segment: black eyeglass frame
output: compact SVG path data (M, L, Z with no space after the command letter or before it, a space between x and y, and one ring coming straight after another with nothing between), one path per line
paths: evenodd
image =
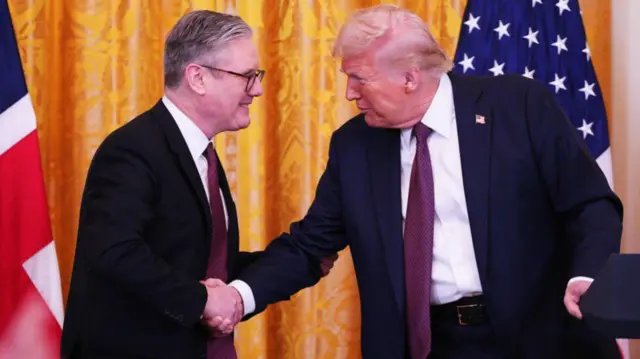
M202 64L196 64L210 70L219 71L240 77L245 78L247 81L245 92L249 92L251 88L255 85L255 80L257 79L262 82L265 74L265 70L258 69L248 74L243 74L235 72L214 67Z

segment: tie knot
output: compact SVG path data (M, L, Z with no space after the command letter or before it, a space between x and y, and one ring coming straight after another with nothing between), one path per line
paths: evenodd
M215 159L215 150L214 150L212 142L209 142L208 146L205 149L203 153L204 157L206 158L209 163L211 163L211 161Z
M431 129L421 122L419 122L415 125L414 126L413 131L418 143L425 144L426 144L427 139L431 133Z

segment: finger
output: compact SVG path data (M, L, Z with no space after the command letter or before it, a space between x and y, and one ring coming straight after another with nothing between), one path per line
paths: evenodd
M208 325L212 327L216 327L220 326L223 322L223 318L219 316L215 316L217 317L208 320L207 323Z
M233 325L229 325L229 326L223 328L221 331L223 334L228 335L232 333L234 329L234 327Z
M215 331L220 333L226 335L230 334L234 329L234 323L230 320L227 319L220 325L215 329Z
M218 328L222 323L222 319L219 317L215 317L217 318L207 320L205 323L206 326L212 329Z
M215 278L209 278L207 279L201 282L201 283L208 287L213 288L214 288L227 285L222 280Z
M226 319L217 327L224 331L224 329L231 328L233 327L233 323L230 319Z
M579 319L582 319L582 315L579 306L577 302L574 298L570 296L566 296L564 301L567 311L573 316Z

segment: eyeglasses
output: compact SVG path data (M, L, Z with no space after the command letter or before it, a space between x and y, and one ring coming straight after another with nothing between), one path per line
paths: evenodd
M252 88L255 83L257 78L261 83L265 74L265 70L254 70L251 72L246 74L242 74L230 71L217 68L202 64L198 64L198 65L211 70L224 72L232 75L244 78L247 80L245 91L248 92Z

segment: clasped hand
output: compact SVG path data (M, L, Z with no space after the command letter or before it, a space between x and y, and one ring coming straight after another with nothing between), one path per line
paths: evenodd
M210 278L201 282L207 288L207 300L202 319L202 323L212 330L212 335L216 337L230 335L233 331L235 326L242 318L244 311L243 301L239 293L234 287L227 286L222 280Z

